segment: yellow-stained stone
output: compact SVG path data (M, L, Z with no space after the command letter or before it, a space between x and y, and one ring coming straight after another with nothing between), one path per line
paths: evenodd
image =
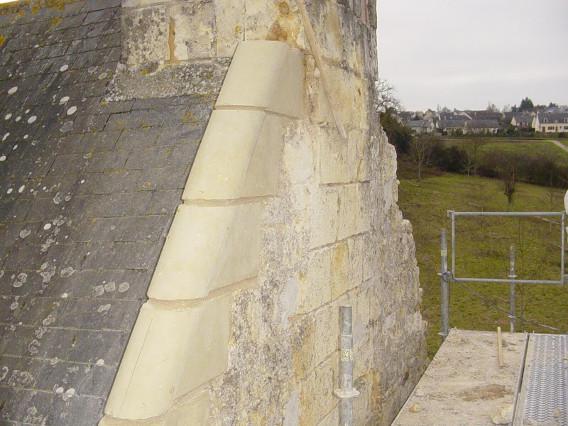
M274 166L280 164L283 140L283 118L260 111L244 110L219 110L213 112L188 179L183 196L183 200L222 200L273 195L277 190L280 168Z
M323 187L313 194L313 198L310 204L310 247L314 248L320 246L333 242L337 239L339 216L339 198L337 189L333 188Z
M273 41L250 41L239 44L237 48L216 104L216 108L240 108L244 107L260 109L299 118L303 115L304 74L303 69L303 54L297 49L290 48L285 43Z
M196 306L174 308L167 304L150 301L143 305L135 325L110 394L105 410L106 414L118 419L145 419L162 415L170 408L175 400L225 371L227 364L232 294L208 300Z
M148 297L160 300L188 300L207 297L210 292L221 287L256 276L258 269L260 246L260 230L263 201L258 201L232 205L183 205L179 206L166 240L148 291Z

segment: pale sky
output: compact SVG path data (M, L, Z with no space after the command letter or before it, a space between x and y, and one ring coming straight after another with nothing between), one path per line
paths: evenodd
M536 103L550 103L568 104L568 0L378 0L379 75L393 84L405 108L411 110L431 108L435 109L437 105L460 108L485 108L490 100L498 106L518 104L527 95Z

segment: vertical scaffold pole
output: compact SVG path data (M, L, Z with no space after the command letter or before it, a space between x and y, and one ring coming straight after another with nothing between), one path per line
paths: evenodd
M339 426L353 426L353 398L359 396L359 392L353 388L353 346L352 323L352 306L341 306L339 311L340 317L340 343L339 378L339 388L333 392L340 399L339 410Z
M440 334L443 341L448 336L449 330L449 278L447 260L447 247L446 230L442 228L441 235L441 267L440 272L441 282L441 329Z
M515 279L517 278L516 271L516 257L515 246L511 244L510 249L510 262L509 273L508 278L511 279L510 287L509 292L509 301L510 307L509 311L510 325L510 332L513 333L515 332L516 320L516 286Z
M566 213L563 213L561 219L561 282L566 285L565 268L565 253L566 229L565 225ZM568 198L568 191L567 193L567 200Z

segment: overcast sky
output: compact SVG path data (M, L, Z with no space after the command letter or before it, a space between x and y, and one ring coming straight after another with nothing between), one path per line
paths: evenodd
M498 106L518 104L524 96L528 96L536 103L554 102L568 105L568 0L378 0L379 74L394 86L405 108L410 110L434 108L438 105L459 108L485 108L490 100Z

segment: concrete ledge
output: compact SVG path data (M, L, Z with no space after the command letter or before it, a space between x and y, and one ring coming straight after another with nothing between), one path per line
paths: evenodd
M258 267L260 248L260 227L263 201L236 205L207 206L201 205L181 205L176 214L150 285L148 293L149 298L161 300L187 300L205 298L212 290L256 276Z
M225 371L227 364L228 345L230 329L230 314L232 294L209 300L197 306L182 308L171 308L166 305L150 301L143 305L133 331L110 394L105 412L114 418L131 419L147 419L161 415L171 407L175 400Z
M249 41L238 46L230 68L216 104L217 108L254 108L298 118L303 115L303 95L304 91L303 54L297 49L289 48L287 44L281 42L265 41Z
M221 110L214 111L196 157L182 197L184 201L197 200L224 200L272 195L276 193L280 169L274 166L280 164L283 141L283 118L259 111L245 110Z

